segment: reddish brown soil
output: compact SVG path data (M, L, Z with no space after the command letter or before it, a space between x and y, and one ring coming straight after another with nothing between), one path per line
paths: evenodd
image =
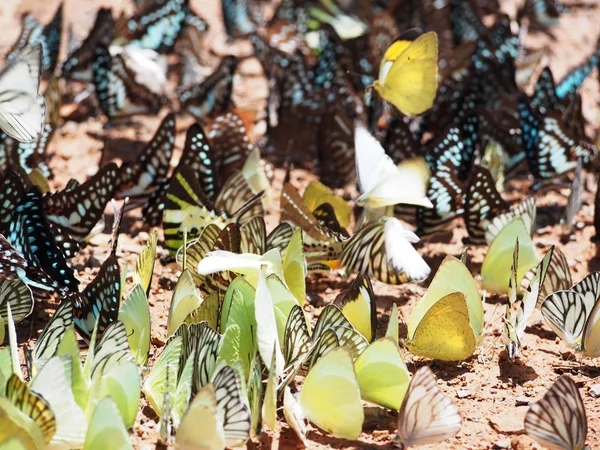
M510 448L515 449L540 448L523 433L523 419L528 406L518 406L523 398L532 401L539 399L561 373L570 373L581 388L589 423L588 446L600 449L600 400L592 397L589 392L600 372L593 361L573 356L548 328L537 311L526 331L524 355L520 363L510 363L503 354L500 336L504 299L490 296L485 305L487 338L472 360L461 363L437 363L432 366L442 388L460 407L464 425L454 440L426 448L471 449ZM80 122L66 121L50 145L51 167L55 175L52 186L60 189L72 177L82 181L95 172L99 164L112 160L120 161L134 158L152 134L166 113L166 108L157 117L135 117L130 123L103 129L105 119L99 113ZM595 178L589 175L584 205L578 216L579 228L568 244L560 244L560 227L555 225L566 203L567 190L537 196L539 233L534 237L540 256L551 244L558 244L569 260L574 280L579 280L589 272L600 269L596 246L591 243ZM556 40L551 42L544 34L531 35L526 44L537 47L549 43L549 61L557 79L593 51L599 33L600 9L595 12L580 12L562 18L560 26L555 30ZM349 442L333 438L313 427L308 435L311 448L392 448L391 437L396 432L395 415L381 408L367 406L365 424L359 441ZM151 362L161 350L166 336L166 323L172 288L180 270L175 263L164 266L157 262L149 301L152 315L152 335ZM51 19L59 0L4 0L0 8L0 54L5 54L20 32L19 18L21 13L32 10L42 22ZM235 95L238 106L250 112L249 117L260 108L266 95L266 84L256 59L244 62L235 81ZM407 317L428 283L418 285L409 284L398 287L376 284L379 330L384 333L393 301L400 306L403 316ZM113 6L116 13L133 9L127 0L84 1L65 0L64 16L80 39L86 34L100 6ZM194 9L211 24L211 44L215 53L247 54L250 48L247 43L225 44L220 19L220 2L216 0L192 1ZM123 264L133 264L149 233L138 210L127 214L124 222L119 255ZM463 252L462 237L466 235L462 222L457 221L453 230L420 245L420 251L435 270L445 255ZM84 283L91 278L107 254L108 233L96 237L76 260L77 273ZM135 445L140 448L154 447L158 439L157 417L143 399L132 436ZM598 77L595 73L583 84L584 113L595 136L600 120ZM326 303L348 284L338 275L327 278L311 278L308 284L309 294L318 294ZM38 334L53 308L37 308L33 316L19 325L19 342L25 342ZM268 227L272 228L278 221L278 199L283 174L278 170L269 198ZM513 202L523 197L531 183L521 179L507 183L505 196ZM302 446L282 419L279 433L279 448L294 448ZM483 249L470 250L472 272L478 272L485 253ZM182 149L185 130L192 121L187 117L178 120L177 148ZM265 448L278 445L272 436L265 436L248 447ZM410 371L430 361L423 361L403 351ZM295 170L292 181L300 187L312 176ZM206 59L207 65L214 67L219 57L213 56ZM317 311L321 304L305 306L309 314ZM102 155L104 135L108 137L108 150ZM159 249L159 258L167 255L165 250Z

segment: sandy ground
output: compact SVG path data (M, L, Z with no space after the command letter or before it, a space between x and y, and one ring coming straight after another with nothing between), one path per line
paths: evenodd
M600 371L592 360L581 359L569 352L542 321L538 311L526 331L524 356L519 363L510 363L503 354L500 336L504 299L488 296L485 308L487 338L472 360L461 363L434 363L432 367L442 388L459 406L463 419L463 428L452 441L426 447L443 449L541 448L522 433L527 401L538 400L561 373L569 373L577 381L584 399L589 423L588 446L600 449L600 400L592 397L590 391ZM110 160L121 161L134 158L168 112L164 108L157 117L135 117L129 125L103 129L105 119L99 114L77 122L67 120L50 145L50 165L55 175L52 186L60 189L72 177L82 181L95 172L100 164ZM558 244L569 260L574 280L579 280L589 272L600 269L596 246L588 240L593 234L593 197L596 181L589 175L584 205L578 216L579 226L573 238L566 244L560 244L560 227L553 225L566 204L567 190L538 197L538 231L535 241L540 257L551 244ZM549 61L557 79L563 75L594 49L600 30L600 10L593 12L580 12L564 17L555 32L557 39L551 42L544 34L531 35L526 44L536 47L549 43ZM313 427L308 436L311 448L392 448L391 438L396 428L395 414L367 404L365 424L359 441L349 442L333 438ZM176 264L156 264L150 299L152 318L151 362L164 345L169 302L179 269ZM5 54L20 33L19 18L22 12L33 11L43 23L51 18L59 2L55 0L4 0L0 8L0 54ZM387 324L392 303L398 303L405 318L425 291L426 283L394 287L376 284L379 332L383 333ZM241 66L235 81L235 99L239 106L252 112L259 108L266 94L266 84L256 60L248 60ZM64 0L66 23L73 27L76 36L82 38L94 21L96 10L101 6L113 6L116 12L132 9L128 1ZM459 255L463 250L462 237L467 235L461 221L457 221L451 231L422 244L419 248L434 271L446 254ZM138 210L127 214L123 225L119 255L123 264L132 264L147 238L149 231ZM250 49L246 42L231 47L225 44L220 19L220 3L216 0L192 1L193 8L211 24L211 44L216 55L231 51L242 55ZM74 263L79 276L85 283L91 278L107 254L108 233L94 238ZM157 418L143 398L131 438L139 449L153 447L158 440ZM313 305L307 304L306 310L314 317L323 304L331 299L349 283L336 275L326 278L311 278L308 283L309 294L318 301ZM595 135L600 121L598 78L595 72L583 85L584 112ZM19 326L19 342L37 337L53 308L40 308ZM283 174L278 169L268 205L268 225L271 229L278 221L278 198ZM520 179L507 183L505 197L516 202L528 191L531 181ZM279 432L279 448L294 448L302 446L282 420ZM478 274L485 253L485 249L471 249L470 269ZM191 122L189 117L178 118L177 149L181 150L186 129ZM292 179L299 187L307 182L312 175L295 170ZM411 371L427 362L403 352ZM267 448L274 444L270 435L247 446L254 448ZM102 153L104 136L108 137L108 148ZM219 60L214 57L206 62L213 67ZM167 255L159 248L159 258Z

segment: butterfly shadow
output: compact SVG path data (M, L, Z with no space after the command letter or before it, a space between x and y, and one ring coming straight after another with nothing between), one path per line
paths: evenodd
M471 372L472 370L473 363L476 362L476 358L472 357L461 362L453 361L432 360L424 358L422 359L414 359L409 363L406 364L413 373L423 366L429 366L437 378L446 381L453 380L462 375Z
M500 373L497 378L506 384L510 382L513 386L522 385L526 382L532 381L538 378L539 376L535 369L527 364L522 360L510 361L504 350L499 357L498 364Z
M565 206L557 203L547 205L537 206L536 213L536 226L538 229L547 227L548 226L552 227L559 224L565 213Z
M526 333L535 335L543 339L551 341L555 339L556 335L554 332L543 327L542 323L538 323L533 325L527 326L525 330Z
M364 449L371 449L375 448L384 449L390 449L394 448L393 442L370 442L343 440L329 435L325 435L319 430L313 427L309 432L307 436L311 441L329 448L341 448ZM365 411L365 423L363 426L363 431L366 431L378 429L382 429L382 425L373 425L369 426L367 422L368 418ZM389 427L389 428L393 429L398 425L394 424ZM280 448L285 448L285 446L281 444L280 440ZM282 436L284 434L282 429ZM341 444L343 441L343 447Z

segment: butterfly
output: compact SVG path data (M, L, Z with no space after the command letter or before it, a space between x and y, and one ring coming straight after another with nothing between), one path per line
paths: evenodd
M360 333L370 342L374 340L375 336L377 315L375 297L371 282L368 276L360 275L356 278L347 289L342 292L334 299L333 304L339 307L342 312Z
M93 410L85 438L85 447L91 450L102 449L108 438L116 446L124 448L131 444L129 435L120 411L113 397L109 396L105 396L96 404Z
M569 194L564 217L562 220L565 230L568 234L572 233L575 222L576 215L582 207L583 201L584 186L582 176L582 164L579 160L576 168L573 180Z
M136 48L127 48L119 50L115 47L110 47L117 52L113 55L107 46L98 43L95 48L92 64L93 80L100 108L109 119L113 119L134 114L158 112L165 100L162 90L166 81L164 68L146 51Z
M123 22L121 26L117 28L115 42L150 50L165 54L171 52L186 23L186 19L190 11L189 0L160 0L156 2L149 2L131 17Z
M417 115L422 113L432 106L437 88L437 64L438 42L437 35L433 32L421 34L415 30L411 30L401 35L390 45L381 62L378 80L374 82L374 87L383 98L391 103L402 112L407 115Z
M400 221L392 217L385 217L380 220L363 226L349 239L343 243L343 247L340 256L340 265L348 270L371 275L379 281L390 284L400 284L412 281L421 281L427 278L430 272L430 268L411 244L418 242L419 238L412 232L404 228Z
M432 204L434 208L417 208L417 233L421 235L430 235L444 229L448 222L463 213L464 193L466 186L466 179L474 154L478 134L477 129L465 121L461 127L450 127L439 137L428 144L428 149L425 155L425 159L432 174L427 187L426 195Z
M282 190L280 206L281 212L281 222L290 224L293 228L297 227L303 230L304 252L309 266L316 263L333 264L339 258L342 237L331 229L322 225L314 214L310 210L303 201L297 190L289 183L285 183ZM287 230L283 226L277 233L277 240L282 240L283 235L287 234ZM267 241L267 246L275 246L274 242ZM275 240L275 235L273 235L273 240Z
M222 446L230 446L245 442L249 437L251 426L250 408L246 397L242 392L242 380L237 370L225 364L221 364L215 371L209 384L205 385L191 402L188 410L183 417L176 434L177 445L190 446L202 445L208 442L220 442ZM206 425L200 429L196 425L199 419Z
M125 300L120 306L118 314L118 320L123 323L127 332L129 345L132 353L135 357L138 364L143 365L147 365L151 334L150 313L147 295L143 288L140 284L136 284Z
M214 205L204 192L196 175L191 167L183 166L178 169L171 181L165 204L163 224L167 246L174 254L183 242L183 234L186 229L189 238L196 238L207 225L214 222L222 226L234 220L241 224L255 216L262 214L262 205L259 201L261 194L254 194L240 172L235 174L227 180L216 199Z
M19 141L30 142L39 139L42 134L46 111L45 99L38 93L42 70L42 46L38 44L24 50L0 70L0 128L9 136Z
M529 167L536 180L546 180L559 176L575 168L577 164L573 159L581 156L585 162L591 160L597 152L590 144L583 142L576 142L565 130L561 115L556 111L552 111L542 116L528 105L526 100L520 100L518 106L519 116L523 134L523 141Z
M600 61L600 48L596 48L593 53L588 56L581 64L570 71L556 84L556 94L559 99L563 99L568 98L574 94L594 68L597 67Z
M107 202L113 197L118 171L116 164L110 163L101 167L95 175L85 182L71 189L56 192L44 197L44 209L47 220L72 236L83 239L90 235L95 227L102 218Z
M476 245L483 245L488 243L485 238L485 231L489 221L501 214L509 210L509 206L496 190L495 183L488 169L482 166L476 166L467 190L465 198L464 220L469 236L469 242Z
M533 313L540 298L547 274L553 270L550 265L554 254L555 248L551 247L537 266L521 301L516 311L512 310L517 301L517 292L523 281L519 282L518 274L519 264L518 260L519 252L519 241L517 238L513 252L513 260L511 268L511 275L509 281L508 296L509 302L507 303L504 321L503 338L507 354L510 360L513 361L520 355L521 349L521 343L526 326L529 319Z
M42 66L45 72L49 75L53 73L58 60L62 32L63 16L63 6L61 2L52 20L46 26L40 25L32 14L24 15L22 19L23 27L20 37L9 52L7 57L7 61L11 61L15 58L22 52L26 52L26 49L33 47L39 44L42 48Z
M408 321L407 347L412 354L435 359L455 361L467 359L473 354L483 331L483 308L478 288L470 272L462 262L449 254L443 261L435 275L426 293L413 310Z
M9 136L5 132L0 132L0 169L5 170L9 169L17 170L16 167L23 169L27 174L31 174L36 169L40 171L46 178L52 175L47 164L48 155L47 150L48 146L61 122L59 111L60 107L60 99L59 80L54 77L47 85L44 95L46 106L46 119L41 134L38 139L31 142L22 142Z
M8 318L7 306L10 305L13 322L17 323L21 321L32 313L34 304L34 300L32 292L25 282L19 280L15 281L4 278L0 280L0 317L6 322Z
M306 418L335 437L344 439L355 440L360 436L364 419L364 413L360 396L360 391L353 364L352 353L348 347L337 347L328 352L316 362L306 377L298 398L299 404Z
M121 285L121 272L116 254L118 242L118 238L125 202L120 210L115 207L115 213L111 240L112 244L111 252L102 264L94 279L88 284L82 292L74 291L67 298L73 305L73 322L80 335L89 341L95 328L100 336L118 319L119 310L122 292Z
M398 340L393 336L387 335L371 343L358 357L355 362L355 369L360 389L361 397L365 400L393 410L399 410L410 382L409 373L398 346Z
M584 450L587 436L587 421L585 408L579 391L574 381L568 375L563 375L556 380L542 399L532 405L525 415L524 428L526 433L547 448L561 450L565 449Z
M59 285L71 290L76 290L80 282L75 278L73 270L67 264L63 252L59 247L51 231L43 209L43 199L38 189L34 187L28 190L14 210L7 239L17 251L21 252L25 259L32 265L43 270Z
M541 305L542 314L552 329L571 346L582 352L585 356L594 357L600 353L600 345L596 342L597 336L597 300L600 295L600 274L595 272L584 278L569 289L555 292L544 299Z
M115 25L111 10L107 8L100 8L97 13L94 24L88 35L79 46L70 52L62 66L62 77L87 81L91 81L91 66L96 46L100 44L105 46L109 46L113 38L115 31Z
M10 403L9 404L13 405L35 423L42 435L44 444L49 444L56 432L57 427L55 414L53 413L49 404L42 396L30 390L28 386L21 380L17 374L12 374L6 384L6 397ZM6 405L2 405L2 409L6 410Z
M447 439L453 438L460 430L462 425L462 420L458 409L451 399L443 393L437 385L437 381L434 374L427 365L417 370L412 378L398 415L398 434L400 442L407 447L438 443Z
M229 55L224 57L221 63L212 74L200 83L195 83L188 86L179 87L177 91L182 108L186 110L197 119L200 120L206 117L213 117L226 111L232 104L232 90L234 74L238 65L238 59L234 56Z
M46 325L36 341L32 350L25 351L25 359L28 373L32 377L45 365L48 360L56 354L59 344L63 339L67 331L71 326L73 322L73 308L70 302L62 302L58 307L50 320Z
M357 174L359 188L362 194L357 200L358 205L373 209L391 206L400 203L418 205L429 208L433 206L426 196L427 183L430 176L429 168L422 158L403 162L396 166L393 161L385 152L382 146L365 128L358 126L355 131L355 147Z
M164 117L154 135L137 158L133 161L123 163L119 169L118 179L118 185L116 189L119 198L132 197L134 198L139 196L146 195L158 189L157 185L166 179L169 169L175 141L175 136L176 120L174 114L169 114Z
M519 265L517 271L517 279L521 280L526 272L536 266L539 261L529 230L521 217L516 217L507 222L495 237L489 247L483 262L481 270L482 285L487 291L506 294L508 291L508 285L507 283L510 278L510 265L515 242L519 240Z
M228 38L229 39L242 37L254 31L256 26L250 18L248 9L249 7L247 0L222 0L221 2L223 14L223 20Z

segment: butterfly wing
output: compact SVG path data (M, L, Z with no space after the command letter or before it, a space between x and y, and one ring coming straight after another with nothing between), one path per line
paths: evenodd
M458 409L451 399L442 392L437 385L437 380L429 367L425 366L419 369L413 377L401 407L398 417L398 432L401 442L407 446L414 446L437 443L455 436L462 426L462 421Z
M250 408L248 404L247 399L242 392L242 381L239 372L235 369L225 364L216 369L211 381L215 389L217 405L217 413L220 417L223 424L225 438L228 446L232 446L246 441L249 437L251 426L251 419Z
M46 110L45 100L38 92L42 67L42 54L41 45L38 44L24 51L0 71L0 128L10 136L20 141L28 142L37 140L41 135L44 123Z
M437 72L438 42L437 33L429 32L420 36L406 46L402 41L396 41L385 53L379 77L379 83L375 84L382 97L394 105L403 113L409 115L421 114L432 106L437 89ZM386 65L391 63L391 67L386 70ZM394 53L398 54L394 59Z
M587 423L584 405L577 387L571 378L567 376L561 376L552 386L540 401L532 405L526 414L524 424L525 432L547 448L555 450L573 449L582 450L585 446L585 442L587 434Z

